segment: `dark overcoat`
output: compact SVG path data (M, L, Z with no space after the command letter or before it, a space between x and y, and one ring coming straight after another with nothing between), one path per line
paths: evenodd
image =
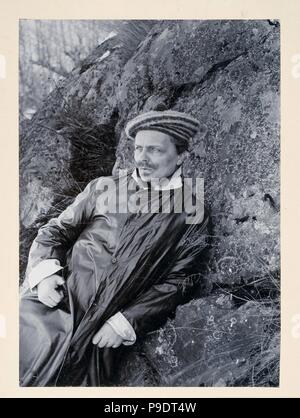
M100 349L91 342L94 335L111 316L120 311L131 324L138 338L159 327L175 310L177 305L185 302L199 279L199 272L203 269L205 251L208 247L208 229L209 219L206 210L199 215L198 221L191 224L186 223L188 213L184 207L179 213L173 209L168 213L147 213L139 207L138 211L119 210L125 202L132 202L149 195L151 189L127 187L132 179L130 173L122 176L102 177L92 180L67 209L40 228L30 250L28 266L29 271L42 260L56 259L64 266L63 275L66 279L65 296L59 305L52 309L39 302L37 294L25 286L20 298L20 386L96 386L109 385L117 366L113 361L113 356L120 349L110 348ZM117 195L117 210L112 210L105 199L109 193ZM160 192L154 199L158 199L161 210L165 192ZM107 179L115 186L106 191ZM175 189L167 192L174 198ZM187 194L183 193L183 203Z

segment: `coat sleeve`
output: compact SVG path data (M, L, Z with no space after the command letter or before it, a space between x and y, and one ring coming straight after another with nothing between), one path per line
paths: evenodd
M176 249L176 256L172 268L165 277L162 282L152 285L147 291L139 296L135 301L120 311L130 323L138 336L146 333L152 330L156 329L164 323L168 317L174 313L178 305L185 303L190 299L192 293L202 280L204 271L208 260L208 252L210 244L210 217L206 214L201 224L190 226L180 241Z
M81 193L78 194L73 203L66 208L58 217L52 219L46 224L39 229L38 233L31 246L29 253L28 262L26 270L26 278L31 289L39 283L44 278L49 274L53 274L58 271L64 266L67 252L74 243L86 225L90 220L93 212L94 206L93 192L98 178L90 182Z

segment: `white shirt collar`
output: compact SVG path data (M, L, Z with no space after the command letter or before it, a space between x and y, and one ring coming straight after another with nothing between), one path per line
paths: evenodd
M178 168L173 174L170 179L161 179L161 182L157 185L155 185L154 190L167 190L174 189L182 187L182 168L180 165ZM140 177L137 169L134 169L134 170L132 174L133 179L137 182L140 187L144 189L148 189L148 187L147 182L144 182Z

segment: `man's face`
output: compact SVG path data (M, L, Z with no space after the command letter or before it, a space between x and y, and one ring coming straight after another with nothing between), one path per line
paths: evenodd
M140 177L144 181L149 181L155 178L157 179L171 176L178 167L181 162L181 158L177 153L176 148L169 135L153 130L144 130L137 133L135 139L135 146L134 157L136 166L139 170Z

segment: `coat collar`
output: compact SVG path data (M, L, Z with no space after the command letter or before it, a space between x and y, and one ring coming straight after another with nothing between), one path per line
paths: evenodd
M154 190L167 190L176 189L182 187L182 168L180 165L179 167L173 174L170 179L165 179L165 181L162 180L159 184L154 187ZM137 167L136 169L134 169L132 173L132 177L140 187L144 189L148 189L148 183L142 180L139 175Z

